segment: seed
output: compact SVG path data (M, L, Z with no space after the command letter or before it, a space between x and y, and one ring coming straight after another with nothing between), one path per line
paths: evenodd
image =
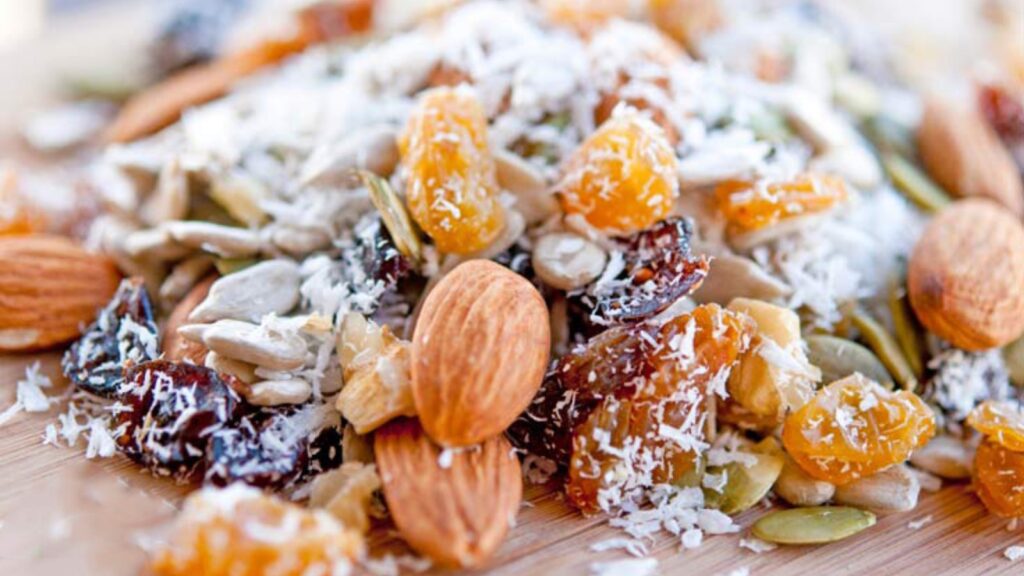
M573 233L552 233L544 236L538 240L533 252L532 263L536 272L544 282L558 289L569 291L588 284L598 277L604 269L607 259L605 251L595 244Z
M1002 354L1011 382L1018 387L1024 387L1024 337L1022 337L1004 347L1002 351Z
M973 452L966 443L959 439L948 435L940 435L932 439L929 443L915 451L910 457L910 461L914 466L940 477L953 480L970 478L972 468Z
M300 171L300 185L332 186L345 185L351 182L353 169L363 169L382 176L390 176L399 160L399 153L396 140L399 133L393 126L379 125L358 130L336 144L328 147L315 149Z
M260 204L270 195L267 186L258 179L242 171L234 170L224 173L215 175L212 179L208 191L209 197L222 207L231 217L247 226L257 226L263 223L268 217Z
M211 322L224 319L230 319L257 322L266 314L284 314L291 310L299 300L299 287L300 277L298 265L289 260L271 260L249 267L242 271L222 277L214 283L207 298L195 309L189 317L190 322Z
M836 487L829 482L818 480L810 476L788 455L784 455L784 463L779 476L774 486L774 492L787 502L795 506L816 506L828 502L835 495Z
M191 253L193 249L182 245L171 236L167 228L160 226L153 228L134 231L128 234L125 238L122 245L124 251L129 257L142 260L152 260L171 261L180 259Z
M863 312L857 311L852 316L852 322L859 330L871 349L876 353L889 372L905 391L912 391L916 388L917 380L910 365L895 339L881 324Z
M710 266L710 271L701 285L692 296L699 303L707 303L711 302L725 305L737 298L748 298L766 301L771 301L789 295L792 290L784 283L773 277L754 261L742 256L727 253L714 254ZM700 253L701 249L695 249L695 253Z
M358 174L370 192L370 198L380 214L382 220L398 250L417 266L422 260L422 245L420 241L418 231L414 226L403 201L398 196L386 180L370 172L359 169Z
M190 195L188 175L177 159L173 159L162 166L155 190L139 210L139 215L143 222L152 226L163 222L185 218L188 212Z
M206 356L204 363L206 367L210 368L218 372L230 375L235 377L245 384L255 384L259 379L255 372L256 366L248 363L222 356L214 352L209 352Z
M293 370L299 368L304 364L307 352L306 342L299 335L267 331L257 325L235 320L226 319L218 321L203 331L203 341L210 350L228 358L239 360L274 370Z
M261 241L258 231L222 225L204 221L174 221L166 223L166 227L172 238L184 246L209 252L222 257L236 258L253 256L259 253L261 246Z
M924 371L923 352L924 348L921 328L916 319L911 308L905 287L905 283L901 277L901 281L893 283L889 296L889 308L893 319L896 340L914 375L919 380L923 377Z
M559 211L559 206L542 173L530 163L513 153L503 150L497 150L494 155L498 183L502 189L509 191L516 197L515 207L524 217L528 224L536 224L544 221Z
M321 229L298 228L287 226L282 226L273 230L270 236L271 242L279 248L294 256L303 256L330 245L330 236Z
M246 399L253 405L262 406L273 406L301 404L309 400L312 394L312 386L303 379L290 379L288 380L270 380L253 384L245 394Z
M200 254L183 261L176 265L161 285L159 290L159 294L162 302L170 308L185 296L207 273L213 266L213 261L208 255Z
M906 195L909 200L926 212L933 213L950 203L951 199L947 193L929 178L927 174L916 165L897 153L891 152L883 155L882 160L886 172L897 188Z
M921 487L917 478L906 465L900 464L874 474L838 487L835 494L835 501L840 504L850 505L880 513L909 511L916 507Z
M876 524L875 514L855 508L838 506L816 506L814 507L796 508L768 513L757 520L752 527L752 534L762 540L783 544L819 544L837 541L853 535Z
M867 348L853 341L828 335L810 335L805 340L808 346L808 358L811 364L818 367L822 373L822 382L827 384L846 377L854 373L858 373L891 389L894 383L888 371L879 359Z
M712 474L726 474L726 483L721 492L705 490L706 503L711 506L717 506L722 512L731 515L745 511L760 502L772 488L783 467L783 459L779 455L764 453L751 453L757 462L749 466L741 462L733 462L721 467L712 467L707 471Z
M812 159L809 166L813 171L841 176L855 186L862 190L872 190L878 187L882 181L882 170L875 156L863 146L856 144L830 149Z

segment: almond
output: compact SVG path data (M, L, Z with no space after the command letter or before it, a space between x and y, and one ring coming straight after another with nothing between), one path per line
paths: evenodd
M217 276L214 274L195 285L173 310L166 323L163 336L165 357L170 360L175 361L187 360L198 365L203 365L208 350L204 345L198 342L187 340L178 333L178 328L188 323L188 317L191 313L206 297Z
M927 102L917 135L919 150L924 165L934 180L957 197L985 197L1003 205L1018 217L1024 216L1024 187L1011 155L1003 146L996 134L976 110L960 109L940 99L932 98Z
M1012 341L1024 331L1024 246L1024 227L1012 214L988 200L972 199L958 201L943 210L929 223L911 254L908 267L908 292L911 305L922 324L932 332L960 348L977 351L1002 346Z
M484 260L471 260L460 265L442 279L425 299L413 336L411 375L414 402L424 429L436 441L446 446L464 446L478 443L504 431L534 398L544 376L550 348L550 330L547 307L542 297L530 282L500 265Z
M387 424L375 433L374 451L389 511L400 533L410 546L444 567L478 566L498 548L518 511L522 495L522 484L520 464L505 436L496 436L475 447L443 454L442 449L427 437L415 419L400 419Z
M0 237L0 351L20 351L37 350L69 342L79 336L82 330L94 320L99 309L108 303L120 281L120 275L114 263L107 257L91 253L66 238L44 235Z

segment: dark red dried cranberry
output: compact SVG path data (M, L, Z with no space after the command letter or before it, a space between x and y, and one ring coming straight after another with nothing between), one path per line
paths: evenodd
M207 446L214 435L241 417L248 409L236 391L242 385L234 378L204 367L186 363L175 363L163 360L157 360L128 367L125 374L125 384L121 389L119 410L116 417L119 434L116 439L119 447L127 456L159 475L170 476L180 479L194 479L202 475Z
M63 358L62 367L65 375L78 388L99 396L112 399L119 396L119 389L124 381L123 367L143 363L157 358L160 353L160 341L150 298L141 279L131 278L123 281L112 299L80 339L72 345Z
M591 285L584 293L574 296L574 302L586 312L584 321L596 327L643 321L663 311L675 302L698 288L708 273L709 263L706 258L691 255L689 240L692 233L689 223L681 217L663 221L620 242L624 260L621 272L610 282ZM609 266L615 265L613 258Z
M293 433L287 415L280 412L262 411L242 418L228 427L221 428L213 434L207 447L205 481L221 486L240 481L252 486L269 489L281 489L296 480L305 469L307 460L306 435Z

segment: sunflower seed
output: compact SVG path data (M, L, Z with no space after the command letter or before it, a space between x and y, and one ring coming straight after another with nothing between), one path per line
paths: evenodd
M172 237L168 229L162 226L154 228L139 230L130 233L124 240L123 247L126 253L132 258L171 261L181 259L195 250L183 245Z
M578 288L590 283L599 276L605 267L607 256L604 250L580 236L570 233L552 233L541 237L534 246L532 264L537 275L546 283L556 288L567 291Z
M203 332L203 343L212 351L224 357L242 361L273 370L294 370L303 366L307 355L307 347L305 341L298 335L265 330L257 325L236 320L225 319L217 321Z
M329 234L322 230L282 226L273 230L270 235L271 241L277 247L294 256L304 256L315 251L326 247L330 244L331 238Z
M143 222L152 226L160 223L184 218L189 211L190 195L188 175L177 159L170 159L161 169L155 190L140 209L139 214Z
M954 480L970 478L971 474L973 458L973 452L967 444L959 439L948 435L940 435L935 437L924 446L913 452L910 458L910 463L919 468L942 478Z
M916 507L921 487L917 478L906 465L900 464L836 488L835 502L869 510L878 513L899 512L908 511Z
M497 177L500 186L514 195L516 199L515 207L523 216L528 225L542 222L558 212L558 204L547 183L542 173L532 165L515 154L501 149L494 154Z
M846 538L874 525L876 521L875 515L869 512L850 507L828 506L815 506L771 512L760 518L753 524L752 531L753 535L762 540L783 544L818 544L832 542Z
M834 495L836 487L830 483L816 479L806 474L790 456L784 455L784 463L773 489L775 493L789 503L795 506L817 506L829 501Z
M235 170L212 176L208 195L227 212L231 217L247 226L256 226L263 223L267 217L260 203L270 195L266 186L259 180L247 173Z
M356 131L342 141L332 145L316 148L302 168L300 175L300 185L334 186L351 182L353 169L361 169L383 176L391 175L399 160L399 152L397 146L397 130L391 126L373 126Z
M215 352L209 352L206 357L204 362L205 366L212 369L235 377L242 382L250 385L256 383L259 379L255 372L256 366L245 362L225 357Z
M309 383L301 379L291 379L289 380L269 380L253 384L245 394L246 399L252 404L259 406L275 406L305 403L312 396L312 388Z
M763 268L749 258L733 254L724 253L713 257L710 270L704 281L692 296L699 304L712 302L725 305L737 298L742 297L770 301L787 296L793 291L787 285L768 274Z
M159 291L160 298L165 305L172 305L182 299L188 291L213 268L213 259L207 255L200 254L189 258L176 265L161 285Z
M261 241L259 233L253 230L228 226L202 221L173 221L166 224L169 233L176 241L185 246L206 251L222 257L235 258L252 256L259 253L261 246Z
M189 316L189 322L211 322L224 319L244 320L258 322L265 314L283 315L292 309L298 302L300 296L299 292L300 276L298 265L289 260L278 259L260 263L233 274L225 276L214 282L206 299Z

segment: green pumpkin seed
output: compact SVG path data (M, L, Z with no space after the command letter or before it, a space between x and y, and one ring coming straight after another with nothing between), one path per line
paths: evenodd
M1024 337L1022 337L1003 348L1002 353L1009 375L1011 381L1015 386L1024 387Z
M710 467L708 472L714 474L726 474L726 483L721 492L711 489L705 489L705 505L719 509L729 515L740 513L754 506L766 496L781 472L784 458L776 454L770 453L770 447L766 447L763 452L756 447L754 452L749 453L757 460L753 465L747 466L740 462L733 462L721 467Z
M871 350L853 341L833 336L823 335L811 335L806 338L809 362L821 370L823 385L846 377L856 372L890 389L894 387L893 380L885 366Z
M677 487L687 488L700 487L704 476L706 472L706 465L704 457L698 456L696 461L696 465L673 483Z
M907 196L907 198L923 210L930 213L936 212L953 201L949 195L929 178L919 167L897 154L889 153L882 156L883 166L897 188Z
M862 311L857 311L852 316L853 323L860 331L864 339L902 388L912 392L916 388L917 380L911 367L895 339L882 325Z
M412 222L403 202L391 187L388 181L368 171L358 170L358 174L370 192L370 199L379 212L382 220L397 248L402 254L411 260L414 266L418 266L422 261L422 245L417 231Z
M852 507L828 506L816 506L777 511L766 514L757 520L752 527L753 535L763 540L776 543L800 545L805 544L819 544L837 541L853 535L876 524L876 517L872 513Z
M924 347L922 331L910 306L904 282L894 282L890 290L888 302L895 329L895 338L916 379L920 380L924 373Z

